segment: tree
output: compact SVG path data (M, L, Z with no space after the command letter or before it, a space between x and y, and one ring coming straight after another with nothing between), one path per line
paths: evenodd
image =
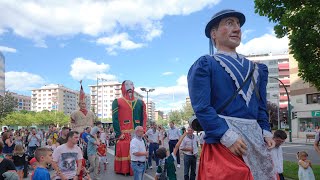
M174 110L170 112L169 115L169 120L174 122L175 124L180 125L181 125L181 114L179 110Z
M262 16L268 17L269 21L276 23L274 29L277 37L281 38L287 35L290 41L289 45L291 53L298 63L299 75L303 80L312 84L319 90L320 90L320 52L320 4L320 0L306 0L302 1L290 0L255 0L255 12Z
M7 91L8 92L6 92L4 97L2 96L0 96L0 124L6 116L10 113L14 111L14 108L18 107L18 103L16 99L11 95L11 93Z
M191 104L187 103L186 105L183 105L181 112L181 117L183 121L183 124L187 124L189 119L194 115L194 112L192 107Z
M160 116L159 115L157 122L157 124L163 126L163 127L167 127L169 122L167 122L169 121L164 119Z
M278 123L278 106L275 104L268 101L267 104L267 110L269 114L269 120L273 125L277 125Z
M47 126L52 124L61 126L66 125L70 122L70 117L62 112L58 112L43 110L45 111L37 112L30 111L28 112L22 111L18 111L12 112L5 117L2 123L4 125L19 126L23 126L42 125Z

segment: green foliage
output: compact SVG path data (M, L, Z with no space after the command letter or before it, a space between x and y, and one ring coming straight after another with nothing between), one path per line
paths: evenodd
M10 92L6 92L4 97L2 96L0 96L0 124L3 120L3 118L4 118L10 113L14 111L14 108L18 107L18 103L16 99L12 96Z
M49 111L35 112L29 111L31 112L21 111L16 111L11 113L6 116L1 124L3 125L20 126L25 126L42 125L47 126L51 124L59 125L60 126L67 125L70 121L70 117L62 112Z
M183 105L182 109L178 110L174 110L170 112L169 113L169 121L173 121L175 124L179 125L183 125L188 124L188 121L190 118L194 113L193 109L192 108L191 104L185 104L187 105Z
M181 116L181 114L179 110L172 110L169 114L169 121L173 121L176 125L181 125L182 121Z
M192 107L191 104L187 103L188 104L184 105L181 111L181 116L183 123L184 124L188 124L188 120L191 119L189 118L193 116L194 112Z
M158 125L162 125L163 127L167 127L169 123L169 121L164 119L160 116L159 115L157 122Z
M274 29L277 37L283 37L287 35L290 41L289 45L291 53L298 62L299 71L299 75L303 80L312 84L320 91L320 54L320 6L320 0L306 0L302 1L288 0L255 0L255 12L262 16L268 17L269 21L276 23Z

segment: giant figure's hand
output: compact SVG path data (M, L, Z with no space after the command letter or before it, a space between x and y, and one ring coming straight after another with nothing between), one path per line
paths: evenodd
M232 153L238 156L241 156L246 153L247 147L245 143L242 139L243 138L238 138L235 143L230 146L229 149Z
M271 149L275 147L275 141L270 137L264 137L264 139L268 147L268 149Z
M121 140L125 139L125 135L123 134L121 134L119 138Z

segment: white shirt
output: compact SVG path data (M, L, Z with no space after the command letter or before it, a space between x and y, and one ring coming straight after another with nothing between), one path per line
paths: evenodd
M205 141L204 140L205 132L203 130L200 135L199 140L200 144L204 144Z
M283 153L282 148L280 145L279 147L275 147L271 149L272 158L275 165L276 172L279 173L283 173Z
M179 129L178 130L175 126L174 128L169 128L168 133L167 131L168 137L168 139L171 140L179 140L179 139L181 135Z
M141 152L146 152L146 149L144 141L141 139L143 138L135 137L131 140L130 145L130 151L131 161L136 161L145 162L146 160L146 156L136 156L132 153Z
M146 134L148 137L149 142L152 143L159 143L159 131L157 130L154 132L152 128L150 129L146 132Z
M195 135L194 134L192 139L187 136L184 138L180 146L180 149L187 148L192 148L193 150L193 152L189 151L184 151L184 154L189 155L196 155L198 152L198 146L199 140L197 136Z

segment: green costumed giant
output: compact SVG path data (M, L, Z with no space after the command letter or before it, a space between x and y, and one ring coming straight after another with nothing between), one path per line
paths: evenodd
M134 86L132 81L127 80L122 83L121 89L123 97L114 100L112 104L112 114L113 126L118 140L116 143L115 154L114 169L116 173L127 174L133 175L132 169L130 165L130 142L132 138L133 133L136 126L142 126L146 131L146 120L147 122L146 106L144 102L139 99L135 99L134 94Z

